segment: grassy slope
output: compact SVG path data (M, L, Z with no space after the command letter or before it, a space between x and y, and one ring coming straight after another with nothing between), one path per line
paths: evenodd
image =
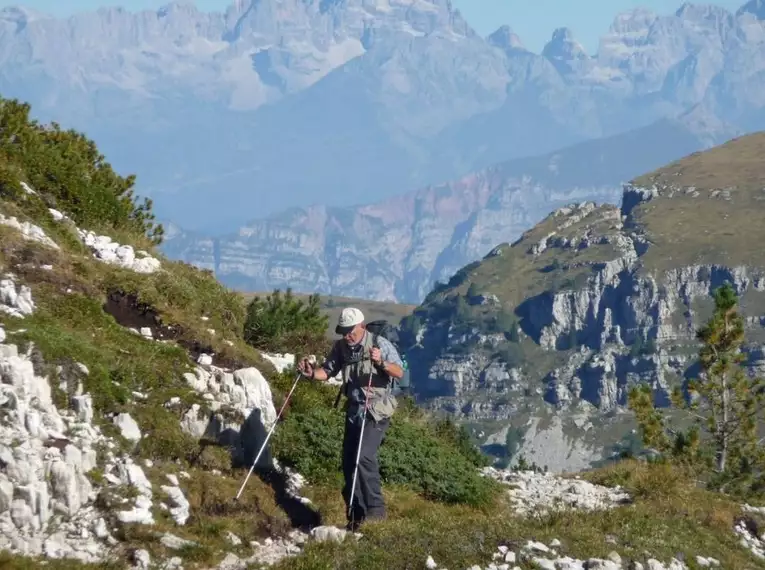
M765 133L756 133L733 140L704 152L693 154L634 180L635 185L647 188L657 187L661 195L633 209L632 218L653 245L641 260L648 271L661 271L675 267L700 263L731 266L742 265L762 266L763 261L761 244L765 241L765 226L762 222L765 211L765 169L761 158L765 155Z
M562 554L585 560L591 557L605 558L610 551L616 551L626 560L632 559L645 562L646 553L666 563L680 554L693 569L696 554L718 558L724 568L764 568L764 564L743 550L730 530L738 513L737 506L719 496L695 489L685 476L670 468L626 462L616 466L590 473L585 478L596 483L622 485L638 497L634 505L597 513L570 512L554 513L527 521L511 515L501 502L484 512L458 507L447 507L424 502L408 493L390 490L385 494L392 504L390 521L380 523L359 543L310 545L304 557L285 561L276 566L276 570L348 570L359 568L402 570L424 567L424 560L430 554L441 565L451 568L468 568L475 564L487 565L498 544L507 544L518 549L528 540L539 540L547 543L556 538L563 542ZM521 568L530 569L532 565L522 564Z
M216 283L210 276L183 264L161 259L166 272L146 276L115 268L92 258L73 238L72 229L37 215L29 220L41 225L62 248L60 253L21 238L16 231L0 225L0 271L11 269L23 283L30 285L37 308L34 314L21 321L0 315L10 341L24 345L30 341L40 350L51 374L55 365L85 364L91 373L83 379L84 390L93 394L96 419L109 434L120 440L105 413L130 412L147 436L133 452L134 457L153 460L156 468L146 473L155 485L166 484L163 473L190 472L192 479L181 482L194 513L185 528L177 529L166 513L156 508L157 529L202 541L192 557L204 562L218 559L217 551L225 546L223 531L230 528L246 541L267 537L266 525L274 529L289 527L287 517L276 508L273 490L256 480L242 497L244 512L235 517L218 515L217 508L235 495L242 473L232 469L226 450L204 446L180 430L179 418L194 403L204 404L199 395L186 386L181 373L194 369L187 350L176 342L166 344L140 337L119 324L102 309L109 293L114 289L137 293L142 302L149 303L166 321L184 329L179 339L182 343L200 342L241 365L256 365L267 377L276 378L274 367L241 341L239 330L244 313L242 300ZM138 544L155 555L166 554L155 537L146 537L145 529L126 527L124 548ZM0 200L0 212L25 217L24 211L36 210L33 196L23 205ZM69 405L67 395L56 389L52 381L58 407ZM163 405L175 396L181 398L181 406L169 409ZM96 482L101 477L98 467L90 476ZM133 396L133 391L148 395L145 400ZM224 476L214 476L209 469L220 469ZM14 564L24 568L25 561L16 558ZM49 263L53 270L39 268Z
M136 460L152 460L153 467L145 469L159 498L166 473L188 472L191 478L179 480L191 506L192 515L185 527L176 527L165 511L155 508L155 528L126 526L121 532L123 550L136 546L149 549L154 559L171 556L151 532L167 530L198 542L200 546L183 554L185 568L205 567L218 562L230 548L225 539L225 531L232 530L248 545L249 541L284 532L291 527L287 514L277 504L276 489L255 477L250 481L236 510L231 502L249 467L233 467L227 450L183 434L179 420L193 404L207 405L186 383L182 374L191 370L198 353L213 354L215 364L225 367L256 366L270 383L276 407L281 405L293 379L287 375L278 375L272 365L241 339L247 299L219 284L210 273L160 256L147 238L126 220L128 212L114 213L115 224L99 214L108 186L122 184L84 160L77 163L77 147L67 146L68 134L55 135L56 141L39 141L36 128L24 124L0 102L0 119L21 127L16 139L0 139L0 213L40 226L61 247L60 251L26 239L16 230L0 224L0 274L12 271L19 283L31 286L36 311L22 321L0 313L0 320L11 342L26 348L31 342L41 354L59 408L70 406L69 394L58 389L55 369L60 365L73 391L82 380L84 391L93 394L96 421L128 450L110 421L113 413L129 412L137 421L145 436L131 453ZM389 481L399 481L404 489L448 501L490 500L497 488L474 473L475 453L463 451L451 432L403 405L388 442L383 466ZM330 408L336 389L302 383L273 441L273 453L286 464L297 464L311 475L312 493L327 497L318 504L322 511L337 511L341 506L336 463L316 456L315 438L330 456L339 452L341 441L336 432L342 427L342 413ZM47 207L53 206L68 215L77 205L80 226L149 252L162 261L162 271L147 276L101 262L79 241L74 224L55 221ZM145 339L127 329L149 326L168 343ZM3 556L0 565L26 568L30 561ZM96 484L104 477L100 464L89 476ZM88 366L88 376L79 375L75 362ZM419 448L411 446L410 439L423 447L415 458L405 456ZM21 182L31 183L37 193L24 193ZM108 505L113 498L104 492L98 501ZM54 561L49 567L78 565ZM173 398L178 398L181 405L165 406ZM421 464L427 457L431 459L431 469ZM304 430L319 421L319 429ZM442 467L441 478L432 469Z
M164 271L151 275L141 275L96 261L73 237L72 228L42 216L29 217L26 212L35 210L36 197L27 197L23 203L0 200L0 212L41 224L52 238L64 247L59 252L22 238L17 231L0 225L0 271L11 269L22 282L31 286L37 307L35 313L22 321L0 316L12 343L34 342L52 371L55 365L85 364L91 373L84 380L84 390L93 394L97 417L106 431L119 438L104 413L130 412L146 435L133 454L155 464L147 473L155 485L166 484L164 473L189 472L192 479L180 482L192 506L192 516L186 527L177 528L163 511L156 509L157 528L200 542L200 547L185 554L186 562L203 566L219 560L227 547L223 532L230 529L247 543L291 528L286 514L277 506L273 489L256 478L247 486L239 509L231 511L231 501L247 470L232 467L227 451L195 440L181 431L179 419L193 403L205 403L182 379L183 372L192 370L189 349L223 355L223 364L256 365L270 381L279 407L293 379L288 375L279 376L268 362L240 339L245 300L222 287L208 274L184 264L162 259ZM383 465L388 481L399 481L402 491L411 495L413 485L426 495L470 501L494 490L495 486L476 477L475 469L425 416L403 406L391 431ZM320 508L335 513L341 509L336 465L341 441L342 413L329 407L336 389L303 383L293 397L292 405L273 441L273 451L280 460L299 467L315 484L310 492L324 497ZM144 339L122 326L103 309L110 293L116 290L134 294L163 321L155 330L182 330L176 342L165 343ZM171 556L145 527L129 527L124 530L125 548L138 544L156 556ZM445 487L438 478L451 470L445 484L466 485L465 490ZM68 406L68 394L56 391L57 405ZM164 404L176 396L182 405L167 409ZM100 479L100 468L90 474L96 482ZM410 474L407 461L412 462L418 472ZM322 457L317 456L317 446L323 446ZM134 396L135 392L147 395L146 399ZM412 452L418 457L401 457Z
M765 132L743 137L702 153L696 153L634 180L635 185L649 188L656 185L663 195L634 207L628 221L645 233L651 244L639 262L646 273L698 263L727 265L740 264L763 267L760 244L765 240L765 225L760 223L765 213L765 171L761 159L765 151ZM552 233L555 238L569 239L589 234L595 237L621 233L615 228L620 208L602 204L578 222L562 228L565 217L552 214L522 235L515 243L498 245L499 255L489 256L462 269L446 285L436 289L413 312L420 322L427 320L431 324L451 322L469 330L472 326L486 333L506 331L511 323L520 321L518 310L527 299L549 292L580 288L593 271L593 266L617 258L620 254L612 244L600 243L582 249L564 248L551 244L540 254L534 255L529 250ZM564 347L555 351L542 351L534 340L524 337L517 345L506 341L492 351L493 355L525 369L532 385L555 367L565 363L572 352ZM481 292L495 294L502 305L466 305L458 300L465 297L471 284ZM765 315L765 295L750 290L742 299L742 308L747 315ZM711 310L711 302L700 301L700 318ZM669 188L695 188L700 194L697 198L683 190L672 192ZM730 200L724 199L725 193L711 194L720 189L730 191ZM685 324L685 316L677 314L680 324ZM760 340L755 330L751 341ZM481 347L465 347L476 351Z

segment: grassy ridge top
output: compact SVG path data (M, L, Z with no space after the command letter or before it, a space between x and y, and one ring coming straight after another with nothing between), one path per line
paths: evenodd
M454 305L469 289L496 296L505 311L512 312L527 299L544 293L577 288L583 284L594 268L620 257L630 247L628 233L643 234L649 244L638 260L644 271L660 271L697 264L740 265L763 266L759 243L765 241L765 174L765 133L754 133L703 152L695 153L633 180L634 187L657 191L650 199L644 198L630 211L623 229L619 208L609 205L578 205L553 213L525 233L512 245L502 244L490 255L463 268L446 284L439 285L413 313L421 318L449 317L450 312L443 309ZM496 305L488 305L483 312L497 311Z
M485 258L467 265L452 277L448 283L437 286L414 312L417 317L439 320L450 317L450 311L442 312L443 307L452 307L463 298L477 295L495 295L497 302L470 307L471 312L487 315L502 310L510 315L528 298L550 291L569 289L581 285L592 272L593 267L617 258L620 254L617 241L621 226L618 209L611 205L584 204L580 207L563 208L551 214L536 226L526 232L513 244L501 244Z
M765 226L762 222L765 211L765 163L762 159L765 154L765 133L760 132L738 138L706 151L693 154L633 180L634 185L647 189L656 188L659 195L640 204L630 212L629 224L645 235L651 246L641 259L646 271L663 271L678 267L700 264L763 266L760 244L765 240Z
M660 186L693 187L698 190L713 190L733 187L741 191L761 191L765 186L765 168L761 159L765 153L765 132L758 132L732 139L725 143L704 151L699 151L670 163L665 166L637 177L632 181L635 185L647 188L655 185Z

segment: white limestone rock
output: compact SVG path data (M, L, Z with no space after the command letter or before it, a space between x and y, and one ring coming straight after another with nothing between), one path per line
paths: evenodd
M185 525L190 515L190 505L183 492L178 486L162 486L161 490L167 494L173 506L170 509L170 513L176 523L181 526Z
M49 379L37 375L31 360L31 347L27 354L19 354L17 346L0 342L0 400L3 410L3 421L0 425L0 539L0 548L15 554L53 558L73 558L83 562L99 562L108 555L110 541L114 540L105 527L96 523L104 517L92 504L97 494L86 474L96 466L96 446L109 442L91 422L93 415L82 412L87 408L60 411L54 406ZM89 395L84 393L79 402L89 402Z
M77 232L83 243L90 248L95 258L106 263L129 269L138 273L149 274L161 270L161 263L157 259L152 257L145 252L139 252L139 258L131 245L122 245L114 241L108 236L98 235L91 231L82 230L78 228Z
M23 318L33 313L35 309L35 305L32 298L31 289L25 285L16 286L15 277L11 274L6 274L0 281L0 312L4 313L17 318Z
M631 502L629 494L619 487L609 488L593 484L577 478L571 479L559 477L549 473L537 473L532 471L516 472L486 467L481 473L513 488L507 491L516 510L521 515L542 515L553 510L573 509L593 511L613 508Z
M296 360L296 356L290 353L278 354L261 353L261 355L274 365L274 366L279 374L295 366Z
M119 428L121 435L131 442L139 442L142 436L139 426L136 421L127 413L120 413L113 420L114 424Z
M43 229L36 225L29 222L21 222L14 216L5 216L0 212L0 225L8 226L17 230L21 233L24 239L41 243L55 250L60 250L60 247L45 233Z

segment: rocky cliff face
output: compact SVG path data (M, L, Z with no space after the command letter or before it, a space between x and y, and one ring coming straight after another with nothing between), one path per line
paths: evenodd
M763 212L762 172L758 156L765 148L765 136L759 134L741 138L706 152L695 154L624 186L621 207L584 203L558 209L514 244L499 246L482 261L459 272L446 287L434 290L406 325L417 345L411 350L420 401L433 408L447 410L469 421L505 426L490 438L490 443L506 444L508 424L526 434L517 444L527 454L543 446L557 452L546 454L556 469L576 468L603 458L620 437L629 435L629 417L624 410L629 387L641 381L652 385L658 405L668 405L670 388L695 373L695 332L711 312L713 290L728 280L736 288L749 323L751 370L761 369L765 294L765 268L755 246L764 236L756 217Z
M546 156L502 163L449 183L431 187L370 205L350 208L313 207L289 210L281 215L244 225L236 234L214 238L170 228L163 249L170 256L210 270L226 285L252 291L289 287L301 291L418 304L436 281L445 281L461 267L484 256L497 243L515 240L522 232L542 219L549 211L574 201L618 202L620 182L673 159L704 147L706 143L692 131L687 121L660 122L642 130L601 141L580 144ZM596 164L589 158L598 155Z

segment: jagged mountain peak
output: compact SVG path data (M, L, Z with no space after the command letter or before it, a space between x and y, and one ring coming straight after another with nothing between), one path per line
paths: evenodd
M584 48L575 38L573 31L565 26L554 30L551 39L543 49L542 55L549 58L554 58L566 60L585 59L589 57Z
M0 9L0 20L19 22L30 22L43 19L50 19L50 16L42 12L19 5L13 5L1 8Z
M648 27L661 17L657 13L649 9L640 7L635 8L623 11L616 15L609 29L610 33L622 33L634 31Z
M552 34L552 42L558 42L569 43L574 41L574 33L570 28L566 27L559 27L554 30Z
M722 6L711 4L701 4L685 2L678 9L675 13L675 17L687 20L707 20L711 19L715 20L728 18L733 15L729 10Z
M495 47L506 50L511 49L525 49L521 39L512 29L509 25L503 25L489 35L488 35L486 39L489 44Z
M175 13L195 13L199 12L196 3L191 0L175 0L159 7L157 10L158 15L163 16Z
M576 40L572 31L568 28L563 27L554 30L551 40L545 45L542 51L542 56L549 60L562 76L575 76L578 71L584 66L589 65L591 59L582 45Z

